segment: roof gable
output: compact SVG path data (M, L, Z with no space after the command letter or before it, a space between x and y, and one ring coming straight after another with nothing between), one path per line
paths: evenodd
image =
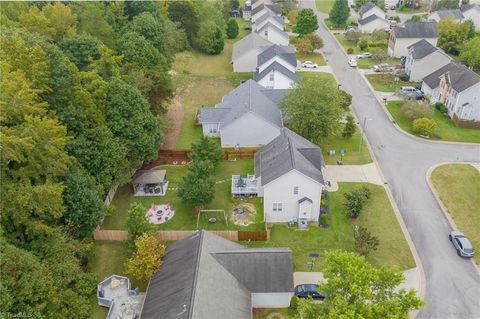
M368 11L374 8L375 7L376 7L374 3L370 2L365 3L367 4L362 5L359 11L359 15L361 16Z
M279 16L274 14L269 11L267 11L267 12L258 18L257 19L254 23L257 26L261 25L264 22L268 20L269 21L275 21L278 25L283 26L284 24L284 20L282 16Z
M442 75L448 74L450 78L450 82L452 86L457 92L461 92L466 89L480 82L480 77L474 72L459 62L453 61L439 69L423 78L423 82L425 82L430 88L434 89L438 87L441 79Z
M235 43L233 47L232 60L235 60L241 57L245 54L251 53L253 49L264 49L273 45L273 43L262 37L258 33L252 32L247 36L240 40Z
M436 25L436 21L429 21L425 22L407 22L402 26L395 26L393 30L396 38L437 38L438 34Z
M297 60L294 53L292 52L287 51L285 48L275 44L269 47L262 52L257 56L257 66L260 66L272 59L273 57L278 56L290 64L295 67L297 66Z
M274 30L285 39L289 39L289 35L284 31L274 24L270 22L267 22L260 28L255 31L255 32L260 33L268 27L272 28Z
M424 39L422 39L407 47L410 51L410 53L415 60L421 59L439 50L439 49Z
M364 19L359 20L358 23L358 24L363 25L365 25L374 21L378 19L386 22L386 20L374 14L373 14L371 15L370 15Z
M299 77L293 72L288 69L280 63L276 61L272 63L266 68L261 72L256 71L254 75L254 80L258 82L259 81L269 74L269 73L273 71L277 71L279 72L288 78L293 81L298 81Z

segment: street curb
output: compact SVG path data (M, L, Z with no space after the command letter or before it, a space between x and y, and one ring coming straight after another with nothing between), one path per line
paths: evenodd
M426 284L426 280L423 265L417 251L412 239L409 233L396 203L386 181L382 171L370 144L369 140L365 137L365 142L369 150L370 154L380 176L384 183L383 186L386 192L392 207L395 213L396 218L402 230L404 236L408 244L416 265L418 267L420 274L420 281L418 294L421 299L425 300ZM411 312L411 317L414 318L417 316L420 310L416 310ZM333 34L331 34L344 53L346 53L341 45ZM362 134L362 139L364 136L364 131L362 125L358 125L359 129ZM327 26L325 24L322 18L321 21L326 30L331 33ZM356 119L357 117L355 113L352 108L352 112L354 115ZM386 115L390 116L389 111ZM368 85L371 84L367 81ZM378 98L375 93L376 98ZM400 129L400 131L404 131Z
M448 221L452 229L459 229L451 216L448 212L448 210L440 198L440 197L431 180L431 175L435 169L441 166L454 164L469 165L473 164L469 162L443 162L445 163L440 163L433 166L429 168L426 174L426 180L429 187L431 191L439 205L444 215ZM480 276L480 267L475 262L472 257L470 260L475 268Z
M424 139L407 132L400 127L392 116L388 110L386 106L376 93L376 92L371 84L362 72L358 71L358 72L362 77L369 87L374 94L375 97L388 117L395 128L402 133L408 136L420 141L424 141L434 143L444 144L461 145L479 145L479 143L465 142L443 141L432 140L428 139ZM324 22L324 20L321 20L323 25L324 25L328 32L330 32L332 36L335 40L343 52L347 57L349 56L341 44Z

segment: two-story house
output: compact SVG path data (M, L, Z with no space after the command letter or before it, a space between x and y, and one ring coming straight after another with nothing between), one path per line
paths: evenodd
M436 46L438 38L437 24L435 21L421 22L413 22L409 21L402 25L395 26L390 33L388 45L388 56L400 57L408 55L408 47L413 44L423 39Z
M385 19L386 15L384 11L373 3L371 2L367 2L366 4L362 5L359 11L359 14L360 20L365 19L371 15L375 15L381 18Z
M421 81L425 77L433 72L450 63L451 59L444 51L434 46L429 42L423 39L408 47L408 54L405 63L405 71L411 81Z
M297 62L295 54L284 49L284 48L277 45L273 45L257 56L257 69L254 75L254 80L261 85L268 89L290 89L295 85L299 78L295 73Z
M358 29L363 32L367 33L371 33L376 30L380 30L389 31L390 29L390 23L385 19L376 15L377 14L372 14L363 19L358 20Z

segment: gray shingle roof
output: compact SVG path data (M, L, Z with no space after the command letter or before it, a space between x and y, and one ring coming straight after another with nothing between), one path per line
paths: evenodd
M257 66L260 66L271 59L276 56L278 56L290 64L295 67L297 66L297 60L294 53L292 52L287 51L284 47L279 46L275 44L266 49L261 53L257 56Z
M257 48L265 49L273 45L273 43L262 37L258 33L252 32L247 36L240 40L235 43L233 47L232 60L236 60L245 54L249 53L252 49Z
M249 112L253 113L274 125L281 128L283 125L282 115L276 104L270 98L263 94L264 87L260 85L253 80L248 80L224 96L222 102L216 105L214 109L222 109L222 111L214 111L210 108L202 108L199 117L199 121L202 123L209 123L213 122L212 119L217 119L217 122L220 123L220 127L224 127L231 123L245 114Z
M464 4L466 5L462 5L460 8L460 10L462 13L471 9L477 6L476 4Z
M480 82L480 77L474 72L462 64L455 61L453 61L448 64L434 72L426 76L423 80L430 88L434 89L438 87L440 82L440 77L444 74L448 74L452 86L457 92L461 92L466 89L479 82Z
M279 28L274 24L270 22L266 22L261 28L256 30L255 32L260 33L262 33L264 29L268 27L269 26L277 30L280 35L284 38L289 39L289 35L283 30Z
M298 81L299 77L293 72L288 69L284 66L276 61L272 63L266 68L263 71L259 73L257 69L253 79L258 82L266 76L272 71L277 71L281 73L293 81Z
M264 95L276 104L278 105L288 91L287 89L263 89L262 92Z
M364 19L359 20L358 23L358 24L363 25L365 25L377 19L380 19L385 20L381 18L374 14L373 14L371 15L370 15Z
M184 239L171 244L168 248L160 269L150 280L141 315L141 319L202 319L206 318L217 319L229 318L234 319L251 319L251 292L293 292L293 271L291 251L287 249L248 249L240 245L208 232L200 231Z
M436 12L440 19L447 18L451 18L457 20L462 20L464 17L460 9L442 9L437 11Z
M283 128L281 134L255 154L255 173L257 177L261 177L261 184L265 185L292 170L296 170L322 184L324 183L322 171L323 162L323 158L319 147L297 134L287 128Z
M275 15L268 11L267 12L258 18L255 22L256 25L260 25L263 22L269 19L272 19L278 22L279 22L279 24L283 26L284 24L284 18L281 16Z
M375 7L375 4L371 2L369 2L361 6L360 10L359 11L359 15L361 16L365 13L371 9Z
M279 15L282 13L281 9L279 5L275 3L271 3L267 4L264 3L257 6L257 7L252 10L252 16L265 9L265 10L269 10L274 13L274 14Z
M411 52L412 57L416 60L421 59L430 54L437 51L439 49L427 41L423 39L422 39L407 47Z
M438 24L434 21L429 21L425 22L407 22L402 26L394 26L394 33L396 38L437 38L438 34L436 24Z

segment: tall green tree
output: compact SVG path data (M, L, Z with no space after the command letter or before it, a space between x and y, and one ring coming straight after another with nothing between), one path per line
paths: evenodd
M340 121L344 114L343 101L340 91L334 85L322 79L312 77L301 80L296 88L287 92L280 105L285 113L285 119L294 131L315 143L321 142L323 138L336 134L340 128Z
M127 260L125 267L128 275L141 282L147 283L152 276L161 266L161 260L165 253L165 245L163 245L159 238L153 234L143 234L136 239L135 244L135 251L132 257Z
M224 47L224 39L223 34L220 28L216 26L214 22L210 21L203 21L201 24L195 40L195 43L199 50L209 54L218 54L222 52Z
M155 159L162 141L163 129L160 120L153 115L147 102L138 90L118 79L115 78L110 81L107 102L106 117L108 126L114 135L119 138L126 147L128 151L127 158L130 163L131 167L137 167L143 162Z
M158 15L154 16L149 12L144 12L140 14L135 16L132 21L128 24L127 29L130 31L137 33L142 36L154 47L161 53L165 54L164 39L165 35L164 24L164 20L162 16ZM173 57L169 56L166 56L167 59L171 61Z
M122 178L127 168L124 161L126 156L127 151L119 139L113 136L109 129L105 127L87 130L75 138L68 147L71 153L85 169L95 180L99 187L100 194L105 194L115 185L123 181Z
M336 0L330 12L329 16L329 20L334 23L335 26L341 26L345 25L349 17L350 13L350 11L347 0Z
M113 27L108 21L110 13L107 6L102 2L96 2L93 1L89 2L68 2L69 6L77 17L77 34L87 34L97 39L101 42L109 46L114 46L115 40Z
M127 16L129 20L133 19L136 16L146 12L151 14L158 15L159 15L160 12L156 2L154 1L126 1L124 5L124 12L126 16Z
M148 41L141 35L135 32L130 32L125 33L121 38L119 44L119 49L123 56L124 60L129 63L136 64L145 68L157 68L164 71L168 68L168 64L166 58Z
M199 29L200 17L198 9L192 1L188 0L184 0L180 1L174 1L168 2L168 14L170 19L174 22L178 22L185 31L186 36L189 43L192 44L194 39L196 36Z
M180 184L178 191L178 195L184 204L197 207L201 207L209 203L213 200L215 183L211 177L211 174L213 170L212 163L205 161L198 161L191 163L188 169L188 174L185 176Z
M75 236L80 238L84 238L91 234L99 224L104 216L104 211L103 202L97 191L97 187L93 178L79 165L72 165L68 173L65 178L64 186L63 199L66 210L64 216L66 225Z
M239 32L239 27L237 22L234 18L230 18L227 23L227 28L226 32L229 39L233 39L237 37Z
M318 29L318 21L316 16L313 10L311 9L302 9L299 13L297 17L296 24L294 30L297 33L301 36L311 33Z
M477 36L469 40L464 43L464 46L460 53L460 57L459 57L462 62L471 67L475 70L478 71L480 70L480 37Z
M306 319L318 318L407 318L409 312L420 308L425 304L419 299L413 289L407 290L403 289L397 290L398 285L404 280L402 273L396 272L386 268L377 268L368 263L364 257L356 256L353 252L331 251L326 253L325 262L323 273L326 280L319 288L326 296L324 302L317 305L317 311L313 312L314 316L302 316ZM306 306L310 308L306 313L311 313L312 301L308 301L297 306L301 314Z
M468 21L464 22L457 22L449 18L445 18L440 20L440 21L437 25L439 36L437 45L448 53L458 55L463 47L465 41L468 39L470 27L470 23Z
M70 37L64 38L60 45L61 48L67 57L81 70L86 70L89 65L91 61L96 60L100 58L100 54L99 50L100 42L95 38L89 35L77 35Z
M219 163L223 160L224 157L223 152L220 146L214 139L204 136L203 136L191 145L191 149L192 151L190 155L191 160L195 162L200 161L206 161L212 164L213 169L217 167Z
M139 203L132 203L128 211L126 222L126 226L128 233L129 241L132 246L134 243L140 236L153 232L155 228L153 224L150 223L146 217L147 208Z

